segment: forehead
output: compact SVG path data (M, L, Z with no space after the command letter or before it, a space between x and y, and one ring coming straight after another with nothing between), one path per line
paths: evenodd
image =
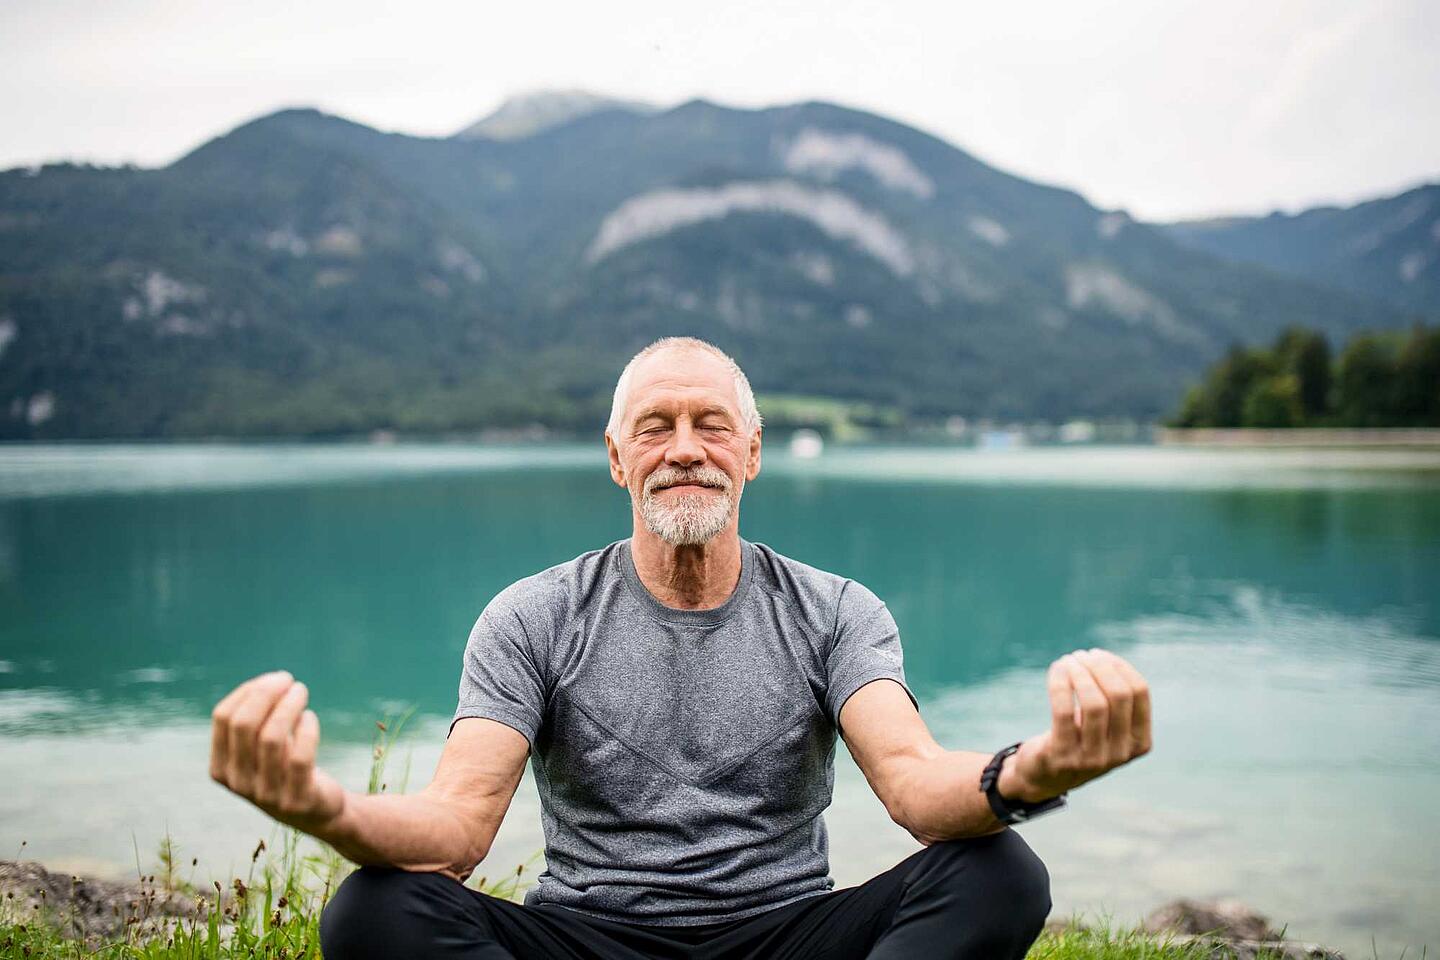
M640 361L632 370L626 406L627 416L632 416L650 407L666 407L699 403L723 406L738 414L738 401L733 374L728 364L709 353L693 349L671 349L660 351Z

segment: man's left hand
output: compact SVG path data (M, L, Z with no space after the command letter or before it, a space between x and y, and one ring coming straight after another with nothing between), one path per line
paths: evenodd
M1151 707L1148 683L1132 665L1110 651L1094 648L1070 653L1054 661L1046 674L1052 715L1052 728L1023 742L1018 752L1003 766L998 790L1002 796L1024 802L1037 802L1065 792L1151 751Z

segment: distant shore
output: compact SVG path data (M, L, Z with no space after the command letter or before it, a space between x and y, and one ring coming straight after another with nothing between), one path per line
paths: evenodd
M1432 428L1278 428L1274 429L1252 428L1189 428L1185 429L1156 427L1153 440L1159 445L1172 446L1256 447L1318 447L1322 448L1391 447L1433 449L1440 450L1440 429Z

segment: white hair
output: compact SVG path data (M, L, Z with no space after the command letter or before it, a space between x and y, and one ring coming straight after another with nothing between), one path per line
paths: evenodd
M694 337L665 337L655 341L637 353L627 364L620 375L614 392L611 411L606 431L618 444L633 370L640 361L663 350L672 348L697 350L712 355L725 363L731 372L742 421L752 431L761 428L763 424L748 379L734 359L712 344Z

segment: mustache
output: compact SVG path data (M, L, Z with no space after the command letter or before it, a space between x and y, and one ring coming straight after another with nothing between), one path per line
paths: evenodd
M691 484L720 489L728 493L731 486L730 478L718 469L706 467L687 470L669 467L665 467L657 470L647 477L644 484L644 494L648 495L659 489L682 484Z

